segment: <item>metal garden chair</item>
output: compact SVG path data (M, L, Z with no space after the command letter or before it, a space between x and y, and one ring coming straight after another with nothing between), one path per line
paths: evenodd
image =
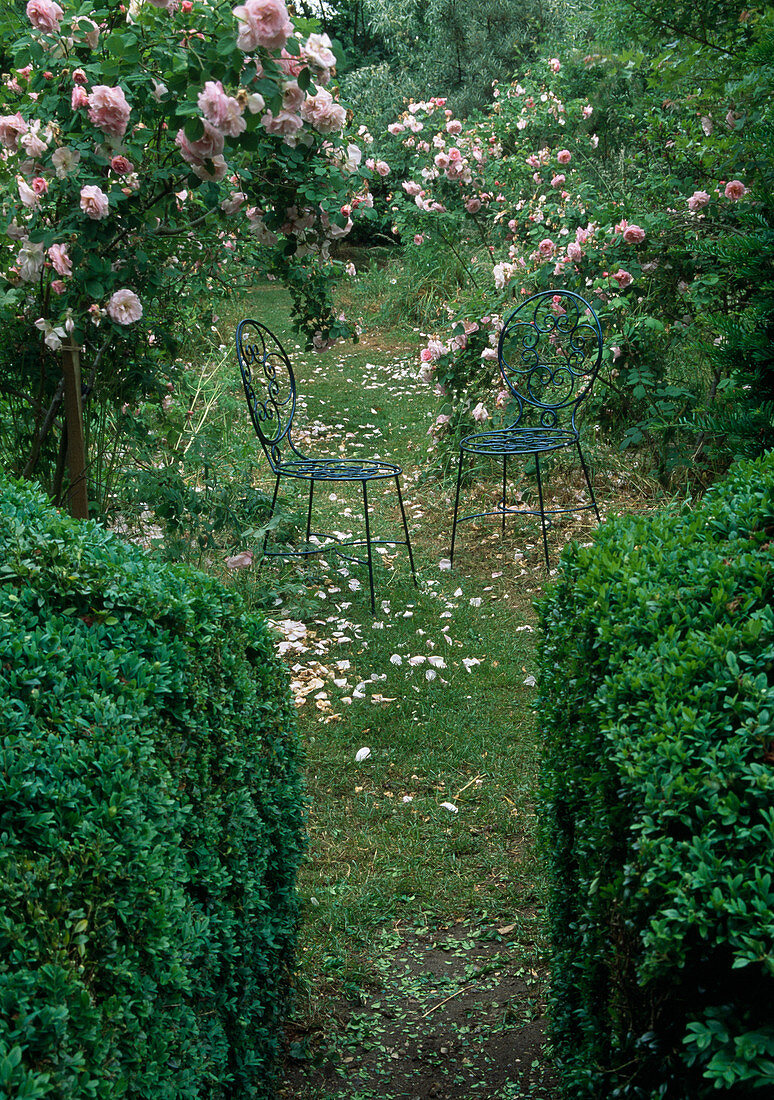
M550 571L547 530L551 517L557 514L593 509L599 522L600 517L582 450L576 420L578 408L590 392L600 367L603 343L599 321L589 303L579 295L569 290L539 292L525 300L505 321L498 343L498 361L501 375L517 406L517 414L512 423L501 429L472 434L461 441L450 555L453 559L458 524L467 520L500 515L503 533L508 515L540 515L546 567ZM565 507L545 508L539 456L576 447L592 503ZM497 510L458 515L464 455L502 457L502 497ZM535 456L539 505L538 510L509 507L506 502L506 472L508 457Z
M264 324L246 318L239 323L236 334L237 355L251 419L261 445L276 477L270 515L274 515L281 478L289 478L309 482L306 531L306 544L312 539L327 540L324 544L300 550L266 551L268 531L263 544L263 555L267 557L301 557L332 552L349 561L367 565L372 611L375 611L373 568L373 546L406 545L415 584L416 577L407 521L400 485L401 467L378 459L312 458L300 452L294 444L291 435L297 398L295 377L291 363L279 340ZM314 489L317 482L329 483L360 483L362 496L365 537L342 540L333 534L311 531ZM368 483L394 478L406 540L373 539L371 532L368 499ZM365 557L341 551L365 547Z

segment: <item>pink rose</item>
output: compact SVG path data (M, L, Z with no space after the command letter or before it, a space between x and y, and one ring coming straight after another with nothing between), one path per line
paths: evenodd
M108 197L97 185L87 185L82 188L80 194L80 207L85 214L93 220L100 220L106 217L109 212L109 204Z
M76 68L72 74L73 83L77 85L85 85L88 80L87 76L84 70L80 68Z
M34 210L39 207L39 194L20 177L17 180L18 191L20 200L27 209Z
M54 244L48 250L48 254L55 270L59 275L64 277L72 275L72 263L68 255L66 245Z
M612 277L618 284L621 289L628 287L633 281L632 275L627 271L621 269L612 275Z
M695 191L687 200L688 209L694 212L701 209L709 203L710 199L710 195L705 191Z
M71 96L71 109L76 110L87 107L89 104L89 98L87 93L83 87L77 84L73 89Z
M303 119L297 114L281 111L275 116L272 111L267 111L261 118L261 123L269 133L292 138L303 128Z
M538 246L538 252L540 256L546 258L550 257L554 254L556 247L553 241L546 237L545 239L541 240Z
M0 143L5 148L11 151L16 152L18 148L19 137L28 131L28 124L18 111L15 115L9 115L0 117Z
M644 240L646 235L644 230L640 227L636 225L627 225L623 232L623 240L629 244L636 244L640 243Z
M557 58L551 58L549 61L549 67L553 72L558 73L561 69L561 61Z
M559 164L565 165L569 163L571 159L571 152L566 149L561 149L557 154L557 160Z
M118 324L127 325L134 323L141 318L143 312L141 303L137 295L131 290L127 288L121 288L112 295L106 307L109 317Z
M34 177L31 183L32 190L38 195L46 194L48 190L48 183L44 177Z
M415 245L418 246L422 245L424 242L424 234L415 234L413 240Z
M580 244L571 241L567 246L567 258L572 262L580 262L583 254Z
M468 213L474 214L480 210L482 204L480 199L474 196L468 199L465 204L465 208Z
M64 13L62 8L51 0L29 0L26 9L26 13L31 23L36 29L46 32L57 32Z
M128 175L134 171L134 165L123 155L115 155L111 161L111 169L118 175Z
M565 182L566 178L564 174L559 173L552 178L551 183L552 187L561 187Z
M340 104L334 101L330 92L323 88L313 96L308 96L301 107L301 116L308 122L320 133L325 134L342 131L346 121L346 111Z
M176 143L180 149L182 157L186 162L195 166L202 166L206 160L212 160L224 151L224 135L209 122L203 121L204 133L202 137L193 143L186 137L184 129L180 129L176 136Z
M131 109L121 88L96 85L88 97L89 112L89 120L99 129L111 136L122 137L126 130Z
M285 3L281 0L246 0L245 4L233 9L233 14L238 22L238 32L237 47L244 52L249 53L262 46L268 49L281 49L293 31L293 25L290 21Z
M236 137L246 129L246 124L242 116L243 110L236 98L226 94L221 82L207 81L197 100L199 108L206 119L223 133L229 136Z
M56 280L52 280L50 287L52 292L57 295L60 295L65 292L66 288L65 284L62 280L58 279Z
M746 186L739 180L732 180L726 184L724 193L726 197L733 201L737 201L743 197L747 192Z
M472 411L472 418L478 422L482 422L488 419L490 414L482 402L479 402Z

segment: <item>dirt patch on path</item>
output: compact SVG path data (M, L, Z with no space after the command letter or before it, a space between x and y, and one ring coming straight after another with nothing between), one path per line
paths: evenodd
M363 961L364 980L357 997L333 1002L324 1026L291 1026L282 1097L309 1100L457 1100L480 1097L501 1100L557 1100L557 1087L545 1055L544 972L518 963L509 941L517 926L512 924L476 929L460 923L444 929L393 929L383 934L377 957ZM524 958L523 942L517 956Z

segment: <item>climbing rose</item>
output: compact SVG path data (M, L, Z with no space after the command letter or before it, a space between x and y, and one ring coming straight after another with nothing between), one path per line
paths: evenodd
M111 161L111 168L117 175L127 175L134 171L134 165L123 155L115 155Z
M335 102L330 92L323 88L318 90L316 95L308 97L301 107L301 116L315 128L318 132L326 134L342 130L346 121L346 111L340 104Z
M111 136L122 137L126 131L130 112L130 107L121 88L102 85L96 85L88 97L89 112L89 120L99 129Z
M633 276L628 272L622 269L613 274L612 278L616 280L620 288L623 289L628 286L633 282Z
M559 164L565 165L569 163L571 159L571 155L570 151L566 149L561 149L557 154L557 160Z
M15 115L9 115L0 117L0 143L5 148L14 152L18 150L18 145L19 137L28 130L28 124L18 111Z
M26 13L33 26L37 29L46 32L57 32L64 13L62 8L51 0L29 0L26 9Z
M109 212L109 206L108 197L97 185L87 185L82 188L80 194L80 207L87 216L93 220L100 220L107 216Z
M690 211L696 211L707 205L710 201L710 195L705 191L695 191L687 200L687 204Z
M546 238L540 241L538 248L539 255L542 257L549 257L553 255L556 247L553 241L548 238Z
M137 295L131 290L127 288L121 288L112 295L107 306L107 312L111 319L120 325L129 325L140 319L143 312L141 303Z
M724 195L735 202L740 199L746 194L747 190L746 186L740 180L732 180L726 184Z
M623 232L623 238L626 243L632 244L636 244L640 243L644 240L646 235L644 230L640 227L636 225L628 225Z
M270 49L281 49L294 29L288 15L287 9L283 0L246 0L246 3L233 9L233 14L238 22L239 35L237 41L237 47L248 54L260 46Z
M66 245L54 244L48 249L48 253L55 271L61 276L68 276L72 274L72 263L68 255Z

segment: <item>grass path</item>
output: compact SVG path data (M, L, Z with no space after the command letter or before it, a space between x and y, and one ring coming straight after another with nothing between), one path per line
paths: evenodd
M279 577L268 614L277 626L299 709L309 796L309 854L301 879L303 918L295 1016L289 1029L289 1053L281 1096L313 1100L492 1097L552 1098L554 1094L543 1046L545 983L542 868L535 849L538 748L533 717L533 600L543 581L536 530L529 528L521 545L492 528L466 535L455 571L443 568L450 534L451 484L428 473L427 428L435 414L433 400L415 379L418 340L397 341L372 334L359 345L340 347L322 357L305 356L287 328L282 297L271 290L252 302L253 314L280 332L294 361L303 400L298 413L301 447L317 453L374 456L401 464L419 581L414 587L403 547L383 555L376 575L377 615L370 612L365 571L334 558L305 567L266 565L261 575ZM334 486L315 498L334 528L356 530L360 518L357 487ZM400 531L394 492L375 503L373 522L382 536ZM250 587L254 579L237 575L235 582ZM269 476L256 483L269 490Z

